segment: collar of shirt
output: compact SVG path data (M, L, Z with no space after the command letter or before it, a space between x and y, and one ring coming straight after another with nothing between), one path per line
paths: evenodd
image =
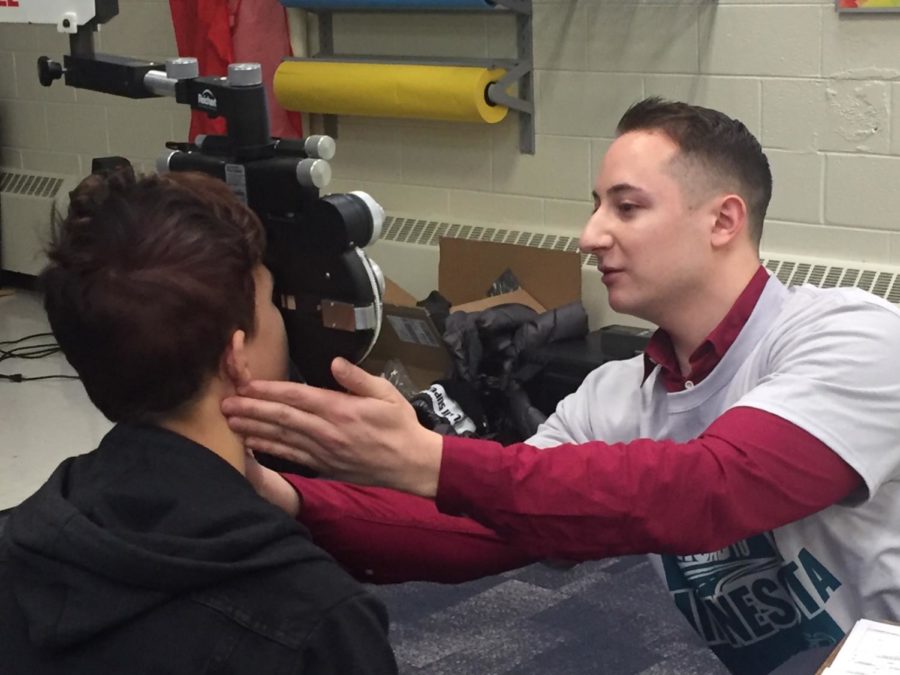
M676 392L692 387L704 379L715 367L736 339L749 318L760 297L769 277L768 272L761 265L746 287L723 319L689 358L691 369L687 376L682 375L670 337L666 331L659 329L653 334L644 352L644 382L658 364L661 369L660 376L667 391Z

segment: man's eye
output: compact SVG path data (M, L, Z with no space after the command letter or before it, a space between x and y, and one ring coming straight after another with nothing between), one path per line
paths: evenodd
M638 208L636 204L630 203L624 202L626 203L620 203L617 207L620 212L624 214L629 214Z

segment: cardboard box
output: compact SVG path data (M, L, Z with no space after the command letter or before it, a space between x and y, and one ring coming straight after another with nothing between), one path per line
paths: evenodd
M451 311L481 311L501 304L518 302L541 312L579 300L581 296L580 255L574 252L551 251L508 244L447 238L442 238L439 245L438 291L452 304ZM442 336L426 310L415 305L416 299L399 286L388 280L386 284L383 321L379 338L371 353L362 365L371 372L381 373L387 360L396 359L403 364L417 389L424 389L433 382L450 374L452 366L451 358L443 343ZM491 285L508 269L519 280L520 288L512 292L486 297Z

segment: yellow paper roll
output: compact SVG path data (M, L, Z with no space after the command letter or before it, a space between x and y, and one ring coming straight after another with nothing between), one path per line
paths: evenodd
M495 123L503 120L508 111L507 107L488 103L486 99L486 88L505 74L505 70L474 67L407 64L384 64L306 60L283 61L275 72L274 85L275 97L284 109L313 113L413 118Z

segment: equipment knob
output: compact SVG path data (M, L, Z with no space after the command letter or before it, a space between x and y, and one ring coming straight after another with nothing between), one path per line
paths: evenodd
M367 193L363 191L353 191L348 194L354 195L363 201L367 208L372 222L372 234L366 243L361 245L367 245L375 242L380 238L382 231L385 218L385 212L382 206L373 198Z
M170 169L170 162L173 156L180 153L177 151L172 151L160 155L157 159L155 165L157 173L162 174L168 172Z
M296 171L296 176L299 184L308 187L323 188L329 184L332 176L331 168L329 163L322 159L317 159L307 158L302 160L297 164Z
M38 75L41 86L49 87L54 80L60 79L63 75L63 67L59 62L53 61L45 56L38 57Z
M262 75L261 66L257 63L237 63L228 65L228 71L227 80L229 85L236 86L253 86L262 84Z
M199 71L198 60L193 57L179 57L166 60L166 74L168 78L179 80L195 78L199 76Z
M335 141L331 136L318 134L308 136L304 141L304 149L309 157L320 158L325 160L329 160L333 159L336 149Z

